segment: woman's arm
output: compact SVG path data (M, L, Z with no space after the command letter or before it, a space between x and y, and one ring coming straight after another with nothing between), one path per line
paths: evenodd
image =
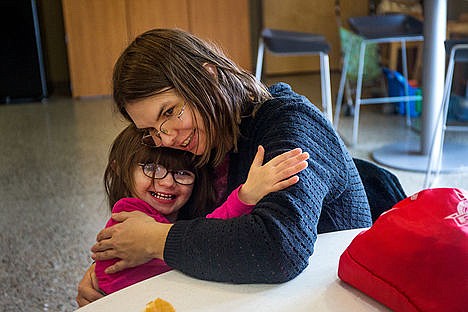
M266 195L256 206L252 213L238 218L226 220L200 219L176 222L168 234L163 257L168 265L196 278L237 283L275 283L287 281L297 276L308 264L319 231L333 231L359 227L370 226L370 213L365 193L352 159L330 123L318 109L314 107L303 98L285 90L286 96L279 100L273 100L266 103L257 111L254 119L244 118L237 153L231 153L228 184L230 190L245 180L258 145L264 146L267 153L266 162L287 150L299 147L310 154L307 168L298 174L300 181L286 189Z
M154 258L162 258L164 250L164 243L171 224L159 223L149 217L152 221L143 218L147 215L141 212L122 212L117 214L112 214L114 221L123 222L102 230L98 235L98 242L91 248L94 253L92 257L96 260L107 260L115 258L121 258L126 259L117 262L113 265L108 267L105 272L110 273L118 272L128 267L133 267L146 262ZM103 297L103 294L99 292L99 287L95 272L95 263L87 271L78 285L78 293L76 300L80 307L88 304ZM126 227L118 226L126 222ZM112 244L116 241L120 242L115 245Z
M100 261L103 254L99 256L92 256L98 261L89 268L85 274L78 287L77 303L82 306L87 304L102 297L100 290L99 284L104 283L104 289L107 293L109 289L115 289L118 284L122 285L122 281L121 277L116 277L116 279L110 275L104 274L105 271L107 273L120 271L125 265L125 262L120 263L116 266L112 266L118 263L117 259L109 259L113 262L106 261L106 263ZM126 220L125 215L119 215L116 213L138 211L143 213L153 219L168 225L169 221L161 215L153 210L146 202L136 198L123 198L116 203L112 209L115 219L111 219L106 223L106 228L117 225L119 220ZM142 222L145 223L149 221L145 218L141 218ZM147 234L150 236L155 236L158 234ZM144 252L136 254L144 256ZM136 259L132 260L137 262L141 260ZM136 218L140 215L136 214ZM107 234L104 233L105 238Z

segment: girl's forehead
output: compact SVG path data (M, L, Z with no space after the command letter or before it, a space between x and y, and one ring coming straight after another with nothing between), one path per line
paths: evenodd
M191 155L181 151L173 149L167 148L157 148L155 149L151 149L143 150L135 156L134 161L137 163L157 163L169 169L181 169L194 170L194 162Z

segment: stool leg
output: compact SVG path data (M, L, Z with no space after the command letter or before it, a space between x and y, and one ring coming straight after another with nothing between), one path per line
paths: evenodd
M353 91L350 86L350 82L347 80L345 84L346 103L347 106L350 111L349 112L350 115L354 116L354 105L352 97L352 93Z
M359 114L360 112L361 97L362 85L363 80L364 62L365 52L366 46L366 42L367 41L363 40L360 45L360 51L358 72L356 89L355 104L354 118L353 127L353 135L352 144L355 145L357 144L358 136Z
M418 42L416 59L413 70L413 74L412 79L415 80L419 80L420 78L420 74L422 66L423 50L423 44L422 46L421 42Z
M428 163L423 188L428 188L432 187L440 172L442 163L443 147L448 111L450 99L450 93L452 85L453 75L455 62L454 59L456 48L454 47L450 53L449 62L447 69L445 85L443 96L443 104L438 114L437 120L438 120L436 128L434 131L432 140L429 152ZM442 127L440 137L440 142L436 142L439 129L439 127Z
M259 38L258 49L257 58L256 71L255 76L258 81L261 81L262 71L263 64L264 50L264 42L262 37Z
M402 40L401 43L402 64L403 70L403 74L405 78L406 82L404 86L405 96L408 97L409 95L408 78L407 59L407 55L406 44L405 40ZM405 103L406 111L406 123L409 128L411 125L410 105L410 101L406 99Z
M321 89L322 105L324 112L332 124L333 120L332 106L331 93L330 73L329 62L329 58L328 54L320 52L320 56L321 78Z
M347 70L349 59L349 53L345 51L344 55L345 54L343 62L339 88L337 96L335 111L335 115L334 124L335 129L338 129L339 122L342 104L343 99L344 89L346 81Z

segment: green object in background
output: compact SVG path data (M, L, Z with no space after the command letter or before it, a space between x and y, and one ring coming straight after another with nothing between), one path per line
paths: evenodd
M347 78L352 81L357 81L360 47L364 38L342 27L338 30L340 31L341 48L343 55L349 54L349 58L347 72ZM375 80L381 76L381 68L379 62L379 57L378 46L375 42L371 44L366 44L366 48L364 57L364 61L363 82Z
M419 115L421 115L422 111L422 100L417 100L415 103L415 112ZM422 89L420 88L416 88L416 90L415 94L419 96L422 96Z

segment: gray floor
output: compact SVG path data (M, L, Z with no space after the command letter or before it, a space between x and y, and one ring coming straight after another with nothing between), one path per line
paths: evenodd
M1 259L0 264L0 311L71 311L75 309L76 286L86 268L91 262L89 250L99 229L103 226L109 215L104 200L104 194L101 181L109 146L114 137L125 124L111 109L111 99L74 100L53 97L46 103L29 103L0 105L0 145L2 149L0 156L0 238ZM405 127L403 117L382 114L380 109L363 108L361 120L360 143L350 149L353 155L365 159L370 159L370 154L374 149L407 136L418 136L415 132ZM279 80L289 82L297 91L306 95L315 103L321 103L317 76L303 75L302 76L270 78L268 82ZM407 193L411 194L421 189L424 177L422 173L400 171L391 169L400 179ZM440 184L468 189L468 173L444 174L440 180ZM346 142L350 137L351 118L343 118L339 131ZM454 136L449 135L447 139L468 143L468 134ZM337 85L335 75L333 86Z

